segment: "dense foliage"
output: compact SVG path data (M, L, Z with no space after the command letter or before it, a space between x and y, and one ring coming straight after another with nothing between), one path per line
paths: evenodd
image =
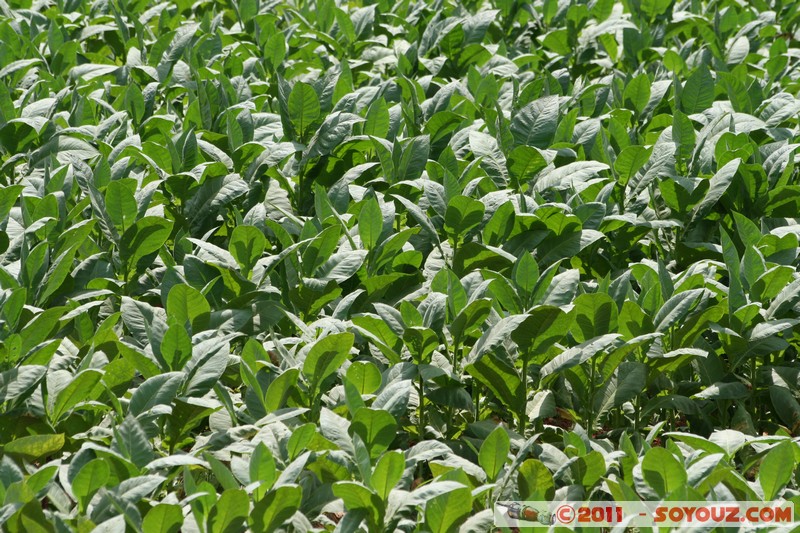
M778 0L553 0L281 1L0 0L0 529L7 531L396 531L488 531L497 499L800 500L795 467L800 459L800 318L800 175L795 163L800 115L800 3Z

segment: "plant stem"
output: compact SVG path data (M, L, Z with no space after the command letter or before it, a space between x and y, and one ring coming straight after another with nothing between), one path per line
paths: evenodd
M419 399L418 414L418 436L421 442L424 438L424 431L425 427L424 418L424 382L421 370L418 365L418 377L417 390Z
M518 413L519 417L520 434L524 437L525 433L527 418L528 381L527 369L528 363L528 359L530 354L526 352L523 357L522 368L523 403L521 413Z

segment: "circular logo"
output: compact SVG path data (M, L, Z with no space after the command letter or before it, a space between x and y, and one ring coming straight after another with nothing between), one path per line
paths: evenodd
M574 521L575 517L575 512L571 505L561 505L556 511L556 516L559 521L563 524L568 524Z

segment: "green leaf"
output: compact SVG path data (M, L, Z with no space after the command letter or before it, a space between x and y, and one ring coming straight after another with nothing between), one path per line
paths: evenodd
M371 103L367 111L365 124L363 126L363 135L372 136L380 138L385 138L389 132L390 126L390 117L388 107L384 98L379 98Z
M210 313L211 308L206 299L200 291L188 285L179 284L172 287L169 292L167 299L168 320L173 323L185 328L187 324L191 326L192 322L198 317L204 314Z
M303 366L303 373L310 381L312 385L312 390L316 390L328 377L338 370L347 358L354 342L354 335L350 333L339 333L323 337L314 344L306 356Z
M258 13L259 8L259 4L258 0L239 0L239 14L243 22L248 22L254 18Z
M122 423L117 426L114 430L114 437L112 441L112 449L124 457L128 459L139 468L142 468L150 462L153 458L153 451L152 446L145 431L142 426L136 418L129 414Z
M664 448L654 447L647 451L642 461L642 472L645 480L656 492L660 497L665 497L674 491L686 485L687 475L685 468L671 452Z
M120 257L130 267L136 268L138 261L146 256L159 250L165 243L169 237L172 229L172 222L159 217L149 216L139 220L123 234L119 247Z
M262 495L271 489L277 477L277 472L275 462L272 454L262 441L256 445L250 458L249 467L249 475L251 483L260 482L260 485L256 493Z
M552 498L552 494L554 490L554 483L552 474L542 462L536 459L527 459L520 465L517 477L517 481L520 498L524 500L544 500Z
M318 157L329 155L351 132L353 125L364 121L364 119L351 113L346 113L335 111L326 117L320 127L309 142L304 155L304 160L312 159Z
M545 353L552 345L562 339L569 330L571 320L570 316L559 308L551 306L537 306L526 315L525 320L512 332L511 337L521 350L521 357L528 357Z
M17 438L6 444L3 449L3 453L21 456L27 460L32 461L52 454L60 450L65 445L65 438L64 434L51 434L47 435L33 435Z
M151 377L144 382L136 389L131 398L128 409L130 414L136 416L145 413L157 405L170 405L177 394L178 391L183 382L185 376L183 372L170 372Z
M150 509L145 516L142 525L142 530L151 533L179 533L183 524L184 519L180 505L159 503Z
M486 298L471 301L455 318L450 327L451 334L455 340L460 341L466 336L477 330L482 325L483 325L491 312L492 301Z
M256 502L250 515L248 522L254 531L275 531L296 512L300 504L303 492L300 486L294 485L284 485L267 493L261 500Z
M648 162L653 148L647 148L643 146L635 145L624 147L614 162L614 169L620 174L620 183L624 185Z
M626 86L623 95L624 104L628 108L640 114L644 111L650 99L651 91L651 84L648 75L643 73L632 79Z
M335 496L342 499L346 509L350 512L361 510L365 511L369 524L371 530L376 530L382 522L382 518L384 513L384 505L378 495L360 483L347 481L341 481L333 483L333 492Z
M53 533L55 530L52 524L45 515L40 502L34 498L23 505L4 525L9 526L6 530L10 533Z
M374 393L380 386L381 382L381 374L379 369L374 363L367 361L354 361L348 368L346 374L347 380L355 386L357 391L362 395Z
M618 312L616 304L611 297L603 293L589 293L578 296L574 301L574 326L571 331L576 341L583 342L602 335L615 332L617 328L618 318Z
M317 434L317 429L314 423L307 423L293 430L292 434L289 438L287 449L290 459L294 460L295 459L308 449L308 445Z
M312 86L303 82L296 82L292 89L288 99L288 112L293 125L296 131L303 135L309 128L320 116L320 103L316 92Z
M283 405L297 383L300 372L297 368L290 368L276 377L274 381L268 387L264 405L265 408L268 412L277 410Z
M712 105L714 98L714 81L708 69L703 64L693 72L686 82L681 92L680 99L681 109L687 114L699 113Z
M425 231L432 241L438 244L439 242L439 237L435 228L426 214L416 205L408 199L400 195L392 195L392 197L399 201L406 209L411 216Z
M773 447L764 457L759 468L758 477L759 482L764 492L764 501L768 502L773 501L780 496L780 491L785 487L792 477L792 473L797 462L795 456L795 444L789 441L784 441Z
M210 526L209 530L213 533L233 533L241 531L250 513L250 505L248 496L243 489L228 489L223 492L210 512L208 521Z
M489 481L494 481L506 463L510 449L510 441L506 429L501 426L497 426L486 438L481 445L479 453L479 463L486 473Z
M507 163L508 171L515 180L520 185L533 179L538 172L544 169L547 165L546 161L539 150L531 146L521 145L514 148L509 154L507 158Z
M459 531L458 527L462 523L472 514L472 494L468 487L462 487L436 496L432 498L426 503L425 510L425 517L428 525L433 533L453 533Z
M418 327L408 327L403 335L403 339L418 365L429 362L429 359L434 350L439 346L439 339L435 332L430 328Z
M459 195L452 198L448 204L445 216L445 228L449 233L455 237L464 235L470 230L482 223L485 207L483 203L468 197Z
M90 500L94 493L106 484L110 477L110 469L108 463L102 459L94 459L85 464L78 472L72 481L71 485L72 491L80 503L81 509L85 511Z
M12 369L0 373L0 404L13 401L23 396L36 386L46 374L47 368L43 366L33 365L27 365Z
M138 212L138 208L134 196L136 182L132 180L115 180L108 184L105 194L105 207L110 219L119 230L124 233L130 227L135 223Z
M367 250L356 250L352 251L335 253L316 270L315 277L320 280L328 280L341 283L353 276L362 266L367 255Z
M65 388L60 391L56 397L50 416L51 420L56 424L62 417L62 416L79 403L90 398L93 390L103 376L103 372L98 370L88 369L77 373Z
M790 390L784 386L773 385L769 387L770 396L771 402L777 414L782 422L794 433L800 430L800 405Z
M3 223L16 202L21 192L25 188L21 185L15 184L16 185L11 185L0 188L0 227L3 227Z
M402 478L405 467L405 458L402 452L394 450L385 453L379 458L371 475L371 486L385 502L388 498L389 494Z
M512 274L516 287L525 297L526 302L530 301L536 286L539 276L539 268L531 253L523 253L520 257L514 267Z
M254 226L238 225L232 232L228 247L231 254L243 270L243 274L247 275L265 251L267 241L262 232Z
M572 463L572 468L581 484L589 491L606 472L606 464L602 454L595 450L583 456L579 457L575 463Z
M175 370L183 368L185 364L192 356L192 347L191 340L184 327L180 325L174 325L169 327L162 338L161 347L161 356L171 370Z
M395 161L396 175L397 181L410 181L418 179L421 175L425 168L430 150L430 138L427 134L422 136L414 137L402 143L401 153L399 160ZM400 146L397 142L394 147Z
M664 304L659 310L654 319L657 332L663 332L684 319L704 295L704 289L693 289L682 292L676 294L669 299Z
M559 115L559 104L557 96L547 96L530 103L517 112L510 123L510 129L517 144L531 146L539 148L547 148L552 142L556 132Z
M358 435L363 441L370 453L370 456L374 459L387 450L397 435L397 424L393 416L384 410L362 407L355 412L350 427L351 432Z
M486 354L467 366L466 369L468 373L490 390L507 406L515 412L521 412L525 401L522 382L515 369L505 362L495 357L491 354Z
M224 372L230 360L230 346L228 342L217 338L211 338L200 342L194 346L193 355L184 368L186 376L183 394L187 396L203 397L216 384Z
M365 201L359 213L358 220L358 224L359 236L364 247L371 250L380 242L380 237L383 230L383 215L377 200L374 196L369 196Z

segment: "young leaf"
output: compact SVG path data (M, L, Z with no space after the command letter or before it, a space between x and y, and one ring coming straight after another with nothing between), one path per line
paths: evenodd
M506 429L501 426L497 426L486 438L480 447L479 458L479 463L486 473L489 480L494 481L506 463L510 449L510 441Z

